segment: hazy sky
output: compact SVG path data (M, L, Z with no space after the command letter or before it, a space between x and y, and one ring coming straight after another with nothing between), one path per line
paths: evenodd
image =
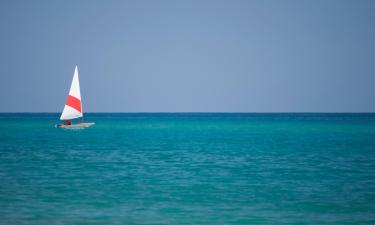
M314 0L304 1L269 0L187 1L64 1L27 1L1 0L0 8L0 111L7 112L17 111L26 112L58 112L62 110L74 71L74 65L78 63L84 111L99 112L280 112L286 111L307 112L340 112L375 111L375 1Z

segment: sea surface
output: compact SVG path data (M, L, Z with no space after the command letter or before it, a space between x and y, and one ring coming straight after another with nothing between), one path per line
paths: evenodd
M53 128L59 119L59 114L0 114L0 224L65 224L219 224L375 224L375 114L289 114L171 113L154 114L150 113L108 114L85 114L85 121L97 123L89 129L69 130Z

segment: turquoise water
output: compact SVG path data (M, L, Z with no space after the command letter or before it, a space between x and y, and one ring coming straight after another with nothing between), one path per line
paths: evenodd
M92 128L81 130L66 130L53 128L59 114L0 114L0 224L7 224L375 224L375 114L87 114L84 120L98 123Z

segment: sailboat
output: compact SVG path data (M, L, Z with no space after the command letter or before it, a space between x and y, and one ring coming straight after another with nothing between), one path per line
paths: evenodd
M62 113L60 119L61 120L65 123L56 125L57 128L84 128L89 127L95 124L95 123L82 122L83 113L82 106L81 98L79 81L78 72L78 68L76 65L73 78L68 96ZM82 118L80 122L75 124L72 123L72 119Z

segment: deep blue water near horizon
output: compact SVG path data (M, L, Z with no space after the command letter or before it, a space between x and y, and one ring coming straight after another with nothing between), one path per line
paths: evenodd
M79 130L54 129L54 124L58 123L59 114L47 113L2 113L0 117L0 224L375 224L375 114L273 113L268 114L258 113L125 113L85 114L85 121L97 122L93 128Z

